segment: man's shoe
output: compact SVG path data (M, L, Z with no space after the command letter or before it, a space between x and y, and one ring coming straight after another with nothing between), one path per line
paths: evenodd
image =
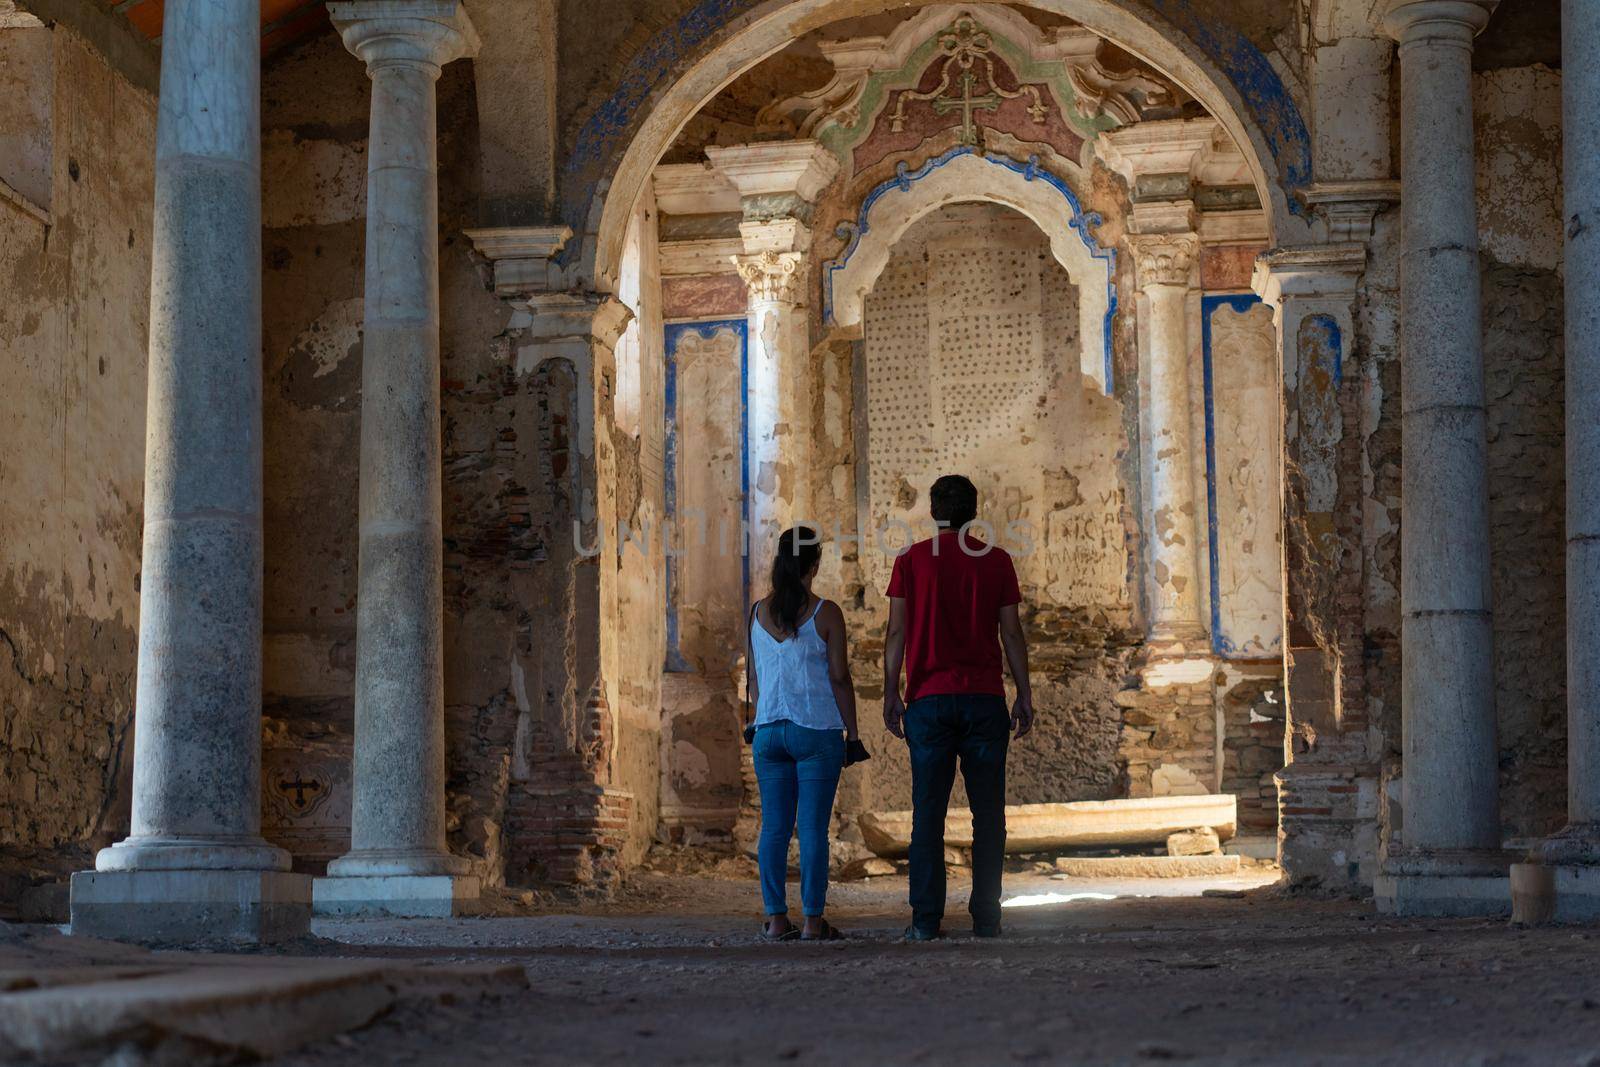
M978 938L997 938L1001 936L1001 926L997 924L993 926L973 927L973 935Z
M942 938L943 934L940 930L929 931L919 928L913 924L907 927L904 932L904 939L908 941L930 941Z

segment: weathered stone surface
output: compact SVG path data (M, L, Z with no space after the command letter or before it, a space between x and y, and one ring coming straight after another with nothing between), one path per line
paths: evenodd
M1167 836L1166 847L1169 856L1198 856L1219 854L1221 850L1221 841L1216 831L1207 826Z
M842 881L853 881L871 877L893 876L896 872L896 866L890 861L876 856L851 861L843 866L835 877Z
M309 931L312 880L308 876L277 871L225 870L147 870L83 871L73 874L71 890L71 921L74 934L152 942L274 942L302 936Z
M1226 795L1191 796L1007 806L1007 852L1019 853L1095 845L1161 844L1172 834L1200 826L1212 828L1222 840L1233 837L1236 826L1236 798ZM867 846L882 857L905 856L910 844L911 811L862 814L858 821ZM954 809L947 817L945 839L948 846L967 848L972 844L971 813L964 809Z
M1225 876L1239 873L1242 865L1241 857L1234 855L1170 855L1164 856L1058 857L1054 863L1059 877L1098 878L1168 878Z

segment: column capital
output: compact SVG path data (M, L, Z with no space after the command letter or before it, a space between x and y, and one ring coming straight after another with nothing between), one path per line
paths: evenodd
M791 251L785 252L768 250L752 254L732 257L733 264L748 288L752 302L804 303L805 275L802 269L804 253Z
M1366 241L1372 237L1374 221L1377 215L1400 201L1402 197L1401 181L1390 179L1317 182L1299 191L1298 195L1305 204L1319 210L1327 226L1328 237L1331 242Z
M1285 298L1337 298L1353 300L1367 261L1366 244L1359 242L1344 242L1334 244L1275 248L1257 259L1251 286L1265 303L1278 308Z
M495 227L469 229L464 231L478 253L488 260L493 274L493 290L501 297L520 297L529 293L557 290L565 287L564 272L556 260L573 236L571 228L564 225L546 226Z
M365 62L369 73L389 64L414 64L434 67L434 72L450 61L475 55L480 47L479 38L460 0L341 0L327 4L329 16L341 35L347 49Z
M754 197L795 196L807 203L814 203L823 190L838 174L839 164L837 157L818 142L810 140L757 143L725 147L709 146L706 153L716 171L747 200Z
M1128 242L1134 258L1139 288L1155 285L1188 286L1192 269L1201 244L1195 233L1158 233L1128 236Z
M1485 28L1499 0L1391 0L1383 22L1384 31L1403 45L1424 38L1454 39L1467 44Z

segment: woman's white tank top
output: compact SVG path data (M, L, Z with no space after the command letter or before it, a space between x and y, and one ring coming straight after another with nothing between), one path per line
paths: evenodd
M818 634L815 623L817 613L824 602L820 600L793 635L782 641L775 640L752 611L750 641L758 685L756 724L761 725L786 719L802 727L823 730L843 730L844 726L830 683L826 642Z

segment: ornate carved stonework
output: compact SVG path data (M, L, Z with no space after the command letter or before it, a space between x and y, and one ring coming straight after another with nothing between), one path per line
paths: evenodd
M1072 25L1041 29L1013 10L997 5L934 4L921 9L887 36L820 42L818 48L834 68L833 78L820 89L774 101L759 112L756 124L765 133L818 139L848 165L856 148L878 136L898 137L956 128L961 145L978 146L988 129L1001 130L1022 139L1047 141L1068 156L1071 138L1092 138L1110 128L1176 113L1187 98L1173 83L1145 65L1112 68L1107 42L1085 27ZM1111 62L1127 63L1125 55Z
M1130 235L1129 245L1134 257L1138 281L1141 287L1149 285L1185 285L1189 283L1192 268L1199 249L1199 237L1192 233Z
M799 304L804 302L805 279L801 267L805 256L799 252L764 251L756 254L731 257L736 269L748 288L751 301L756 302L777 302Z
M1026 98L1028 115L1035 124L1042 124L1049 112L1038 86L1023 83L1017 90L1008 90L997 83L992 38L971 16L962 16L937 38L939 50L943 57L939 83L926 93L908 89L899 93L894 110L889 116L892 132L901 132L904 126L906 101L928 101L937 114L962 113L960 143L970 145L979 144L977 112L997 110L1003 100Z

